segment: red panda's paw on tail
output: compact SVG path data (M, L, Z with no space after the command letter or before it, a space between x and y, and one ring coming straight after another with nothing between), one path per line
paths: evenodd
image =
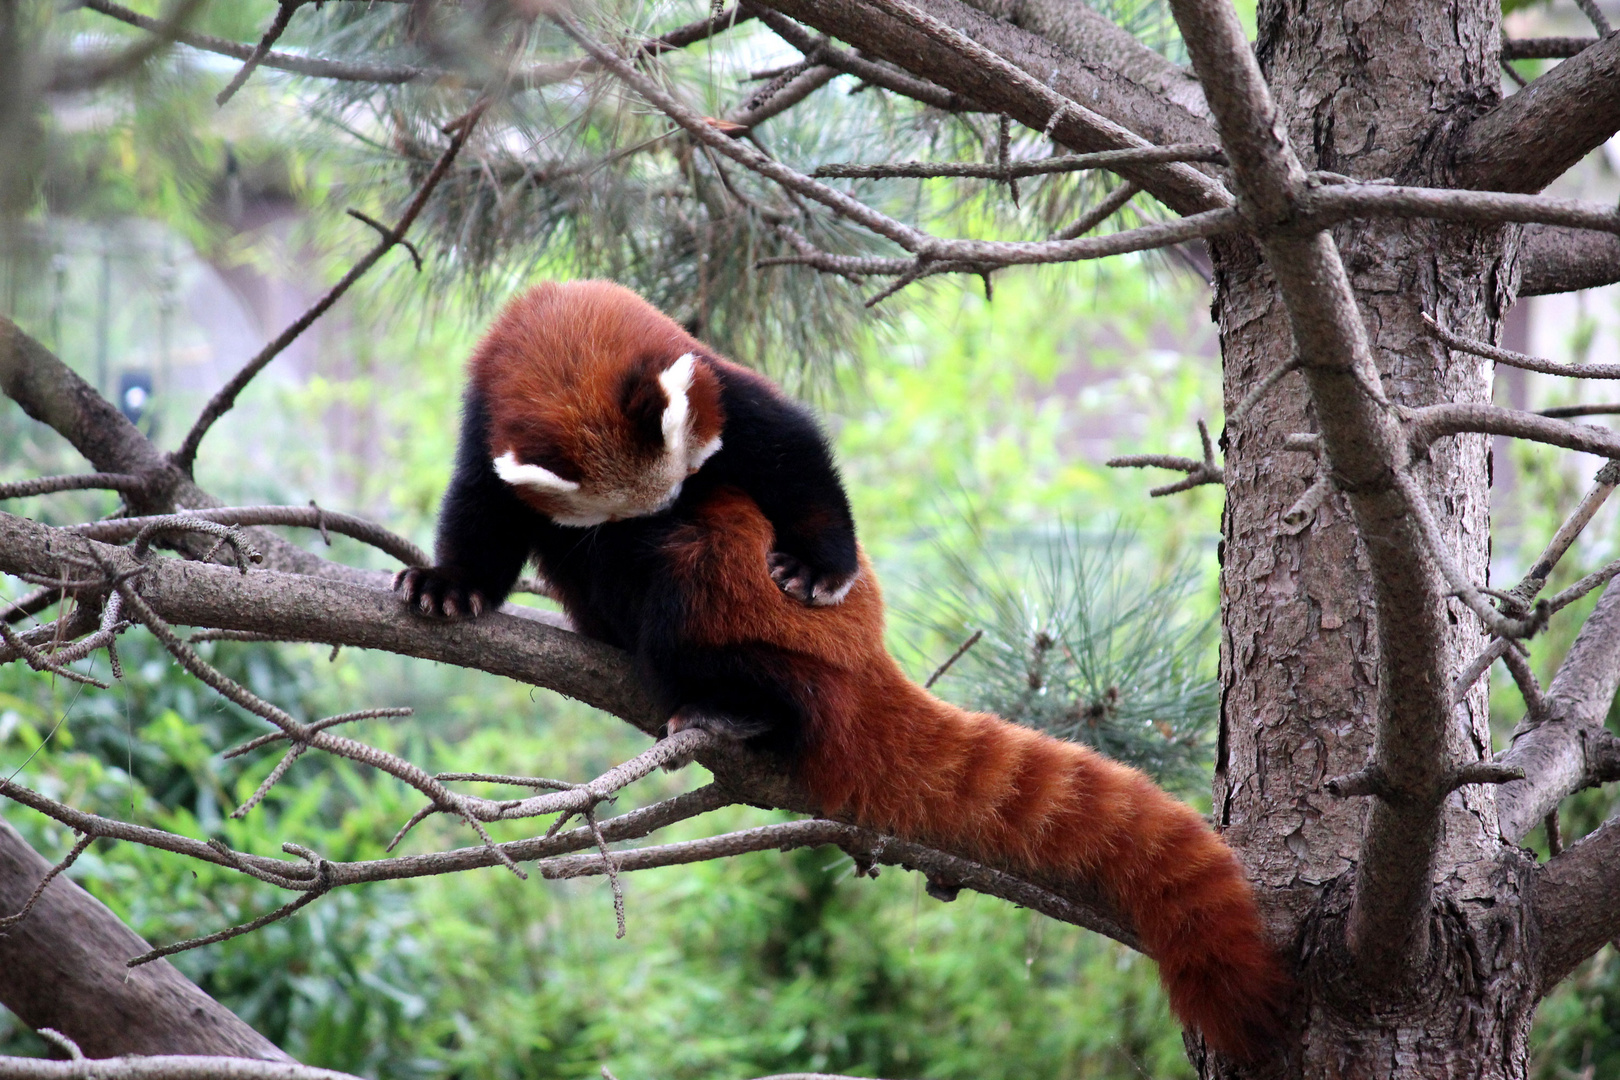
M767 564L771 578L785 594L810 606L830 606L840 603L848 594L859 576L859 568L847 571L830 570L819 572L815 567L785 552L773 551L767 557Z
M414 611L430 617L453 618L476 618L484 614L487 604L482 592L465 584L454 572L442 567L410 567L396 573L392 587Z

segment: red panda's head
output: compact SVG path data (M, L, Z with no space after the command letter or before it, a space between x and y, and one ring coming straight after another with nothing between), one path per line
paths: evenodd
M489 416L489 449L496 472L530 505L562 525L584 526L660 512L674 502L685 479L720 448L723 419L719 383L706 350L677 324L629 290L605 281L541 284L514 299L495 321L473 356L469 371Z

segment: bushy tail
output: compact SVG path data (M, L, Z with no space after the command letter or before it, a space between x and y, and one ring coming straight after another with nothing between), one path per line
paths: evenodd
M860 707L830 709L818 721L800 764L803 779L829 814L850 813L860 823L914 840L974 848L990 861L1100 881L1135 926L1145 952L1157 961L1174 1013L1219 1052L1247 1060L1256 1056L1277 1035L1285 978L1264 935L1251 888L1234 853L1191 808L1169 796L1141 773L1082 746L1058 740L987 714L970 713L938 700L905 678L889 661L890 674L873 684L869 670Z

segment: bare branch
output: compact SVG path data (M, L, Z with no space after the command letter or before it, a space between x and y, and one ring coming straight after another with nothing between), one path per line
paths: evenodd
M925 689L930 689L963 656L981 640L984 634L983 629L978 629L968 638L934 671L923 685Z
M1606 583L1620 573L1620 559L1609 564L1599 570L1582 578L1550 599L1549 604L1550 611L1555 612L1579 599L1594 589Z
M931 35L885 10L857 0L770 0L768 6L859 48L863 55L882 58L1037 131L1047 131L1058 143L1078 152L1120 149L1150 143L1212 142L1215 135L1206 122L1164 95L1077 60L1051 42L975 10L957 0L919 0L911 6L1002 59L991 65L958 48L955 39ZM1194 213L1231 205L1231 196L1216 180L1188 164L1129 167L1124 175L1179 213ZM1054 113L1053 95L1089 105L1087 113L1065 110L1048 132ZM1002 76L1001 60L1015 65L1025 76L1015 79ZM1104 114L1110 118L1098 126L1089 117Z
M1554 407L1537 411L1538 415L1554 418L1570 418L1599 415L1615 415L1620 414L1620 403L1597 403L1591 404Z
M1504 60L1552 59L1565 59L1576 55L1599 41L1599 37L1536 37L1538 38L1503 39L1501 55Z
M1290 508L1285 511L1281 517L1283 532L1289 535L1296 535L1301 532L1310 524L1321 505L1332 492L1332 483L1330 474L1323 472L1313 481Z
M1539 593L1561 559L1617 486L1620 486L1620 461L1610 460L1600 467L1594 478L1593 485L1558 529L1542 553L1527 571L1520 583L1511 591L1526 604Z
M1179 144L1168 146L1081 154L1007 163L941 162L910 162L875 164L831 164L819 166L811 176L818 178L888 178L974 177L1001 180L1097 169L1110 169L1114 166L1169 162L1198 161L1225 164L1225 155L1217 144Z
M1605 37L1611 33L1611 27L1608 19L1594 0L1575 0L1577 6L1588 18L1592 23L1600 38Z
M182 515L122 518L76 526L73 531L88 538L104 542L119 543L133 539L144 529L157 525L184 525L187 518L200 519L225 525L256 526L288 526L320 529L344 535L377 548L408 566L420 566L432 563L427 554L408 540L369 520L316 507L257 506L253 507L221 507L186 512Z
M649 700L621 651L505 611L471 622L442 624L417 617L385 587L368 588L309 576L257 571L242 578L231 568L174 560L157 560L142 573L142 595L166 620L180 624L264 633L277 637L392 651L499 674L568 694L654 732L667 718ZM88 541L12 515L0 514L0 572L12 573L54 569L58 552ZM139 565L121 548L100 549L121 573Z
M1564 364L1532 356L1459 335L1438 325L1431 317L1425 315L1425 322L1433 334L1450 348L1487 358L1505 365L1546 374L1583 378L1606 379L1620 379L1620 364Z
M1504 651L1501 658L1512 676L1523 697L1527 713L1525 724L1526 728L1534 728L1551 718L1551 708L1526 657L1516 649L1511 648Z
M467 80L459 73L442 69L405 65L378 65L310 57L268 50L258 57L257 65L315 78L392 85L422 81L446 87L468 88ZM748 20L750 15L733 7L710 18L698 20L638 45L637 55L655 56L667 50L684 48ZM593 70L589 60L579 59L535 65L512 74L509 84L515 90L534 90L571 79ZM172 39L200 50L249 62L257 51L255 46L183 29L172 30ZM109 0L85 0L85 7L126 24L158 34L165 32L163 23Z
M46 477L0 485L0 500L13 499L72 490L103 489L123 492L140 488L144 482L139 476L123 473L92 473L76 475Z
M1620 129L1620 36L1609 35L1557 66L1467 125L1460 134L1453 162L1458 185L1466 188L1526 192L1540 191Z
M12 652L24 659L33 670L48 673L71 681L108 690L109 684L95 678L61 666L79 658L66 659L49 657L22 639L5 622L0 622L0 638Z
M1603 723L1620 684L1620 590L1608 589L1582 628L1546 692L1546 720L1537 724L1531 717L1514 732L1512 745L1496 757L1497 762L1524 768L1527 780L1506 786L1498 794L1498 821L1502 836L1511 843L1516 843L1569 795L1592 785L1620 779L1620 739L1606 730Z
M60 61L44 88L47 92L62 93L94 89L110 81L128 76L184 36L184 27L201 5L201 0L176 0L162 19L148 19L152 36L120 51Z
M1150 497L1159 497L1184 491L1206 484L1225 484L1224 472L1214 459L1212 443L1205 422L1200 419L1197 423L1203 450L1203 461L1166 455L1135 455L1111 458L1106 461L1107 466L1117 468L1155 467L1187 472L1186 480L1150 489Z
M277 9L270 26L258 44L234 77L216 96L216 106L224 106L248 79L286 29L293 13L305 0L279 0Z
M1620 280L1620 237L1608 233L1541 225L1529 225L1524 228L1520 243L1520 296L1544 295L1600 287Z
M450 142L420 185L395 226L326 293L250 360L209 401L172 456L173 463L187 474L191 472L200 443L213 424L233 406L239 394L264 367L295 340L343 295L362 276L398 243L424 208L432 193L446 173L490 103L490 98L484 97L468 112L446 127L455 129Z
M115 1053L233 1055L279 1061L290 1060L273 1044L197 988L169 964L161 962L130 973L123 968L124 959L149 947L109 910L65 876L59 876L39 896L28 919L9 927L0 938L0 1001L30 1027L59 1029L96 1060ZM11 826L0 821L0 910L16 912L52 864L28 846ZM9 1068L14 1059L0 1059L0 1066Z
M1141 190L1134 182L1126 181L1117 187L1095 205L1080 215L1075 221L1053 234L1052 240L1069 240L1082 237L1125 206Z
M304 1065L290 1061L262 1061L239 1058L202 1056L154 1055L99 1058L82 1062L27 1058L0 1057L0 1080L124 1080L360 1080L353 1075Z
M1578 964L1620 935L1620 905L1613 901L1620 892L1620 819L1611 820L1536 870L1531 894L1539 929L1535 976L1536 993L1544 995L1573 970Z
M1299 355L1310 357L1304 372L1324 451L1347 498L1360 535L1381 538L1365 548L1374 588L1380 661L1376 740L1372 762L1398 797L1373 801L1358 864L1347 929L1356 975L1371 987L1404 985L1412 964L1427 955L1432 879L1448 770L1445 751L1452 712L1445 649L1447 632L1440 576L1429 555L1435 547L1417 521L1428 508L1397 480L1410 452L1392 412L1366 391L1380 383L1363 316L1331 236L1278 228L1299 221L1302 206L1376 207L1379 184L1313 188L1285 136L1286 122L1279 114L1237 15L1226 0L1171 0L1171 7L1218 125L1249 218L1260 231L1261 247L1290 319Z
M895 92L932 107L951 112L987 110L933 83L916 78L905 72L846 52L814 38L786 16L768 8L747 8L782 38L808 56L813 50L821 63L857 77L865 83Z
M1495 637L1487 647L1466 664L1454 681L1452 691L1453 704L1460 704L1465 700L1469 691L1477 680L1488 671L1491 665L1507 651L1518 646L1514 639Z
M1408 410L1410 444L1415 453L1421 453L1437 439L1470 432L1508 436L1612 458L1620 457L1620 434L1608 428L1579 424L1493 405L1448 403Z
M251 921L211 934L186 940L149 951L126 961L126 967L135 968L165 957L223 941L252 932L272 923L288 917L324 894L325 889L310 889L288 903Z
M70 867L96 838L87 834L80 837L64 858L52 866L41 878L38 884L21 907L14 913L0 917L0 931L8 931L12 927L26 919L49 885L58 875Z
M1324 185L1308 188L1298 197L1298 211L1306 227L1321 228L1354 218L1373 217L1422 218L1488 224L1508 222L1535 223L1620 233L1620 210L1600 203L1530 194L1358 183Z

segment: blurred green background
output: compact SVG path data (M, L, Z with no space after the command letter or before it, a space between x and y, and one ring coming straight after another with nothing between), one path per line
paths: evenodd
M523 882L500 870L341 891L262 931L174 958L189 976L303 1062L377 1077L587 1077L608 1066L622 1080L746 1077L796 1070L897 1077L1191 1077L1151 962L1102 938L971 892L946 905L926 896L919 876L891 869L868 881L836 850L808 850L647 872L627 878L629 936L618 941L605 881ZM976 629L986 636L938 685L942 695L1091 743L1145 768L1196 805L1207 805L1213 734L1220 493L1207 487L1159 501L1145 492L1174 475L1105 469L1112 453L1199 454L1195 420L1221 426L1219 359L1204 280L1176 262L1124 256L1100 264L1000 273L991 301L977 280L933 278L868 312L845 284L731 271L750 302L697 307L703 333L816 404L836 445L864 543L877 561L891 607L890 647L921 680ZM223 110L211 100L236 64L181 49L128 83L51 101L31 115L39 163L5 228L4 310L110 396L150 386L138 423L172 449L207 395L372 242L346 206L387 218L409 190L410 171L368 125L390 110L426 117L435 105L422 94L375 101L262 72ZM423 224L424 273L397 251L256 383L202 447L197 480L229 504L308 502L371 517L427 546L454 444L461 364L493 306L526 280L612 271L677 310L694 292L685 269L707 249L646 244L675 228L630 197L652 181L631 173L602 177L600 193L549 201L521 224L441 208ZM225 819L280 755L224 761L221 752L263 726L186 676L139 630L121 645L127 677L108 692L55 682L15 664L0 669L0 769L74 806L273 855L290 839L334 859L378 858L417 796L350 764L307 757L245 822ZM589 778L647 744L621 721L507 680L386 655L312 646L208 643L205 656L300 719L383 705L412 705L412 718L365 721L354 734L434 769ZM99 843L69 872L151 941L162 944L248 920L282 902L272 887L159 851ZM1620 1061L1620 971L1607 949L1551 997L1537 1029L1537 1074L1555 1078ZM994 185L871 190L945 232L1017 235L1098 195L1093 180L1069 178L1028 185L1018 206ZM984 134L934 117L878 121L869 94L772 130L794 158L901 156L878 136L949 154ZM1584 465L1544 450L1512 449L1513 485L1498 491L1497 577L1513 579L1590 479ZM72 448L7 402L0 404L0 481L80 469ZM332 5L291 44L358 54L388 41L348 5ZM5 509L62 524L113 512L114 496L73 493L11 502ZM204 30L252 41L274 4L205 7ZM67 852L72 834L10 804L0 810L48 858ZM41 41L126 40L83 12L40 22ZM1159 7L1146 3L1110 12L1174 57L1178 44ZM623 811L704 782L697 767L637 784L613 808ZM660 836L677 840L773 820L763 812L733 807ZM1606 511L1561 575L1612 557L1613 513ZM1565 814L1569 840L1608 816L1610 796L1589 791ZM411 852L469 844L465 830L430 820L406 841ZM43 1054L45 1044L0 1010L0 1053ZM1559 620L1535 659L1550 674L1585 610ZM627 22L667 29L697 11L676 5L622 13ZM381 568L385 558L338 537L330 557ZM1519 716L1511 684L1492 697L1503 736ZM1577 324L1567 348L1590 348L1594 329ZM534 115L508 118L515 132L544 126ZM453 190L476 203L475 175Z

